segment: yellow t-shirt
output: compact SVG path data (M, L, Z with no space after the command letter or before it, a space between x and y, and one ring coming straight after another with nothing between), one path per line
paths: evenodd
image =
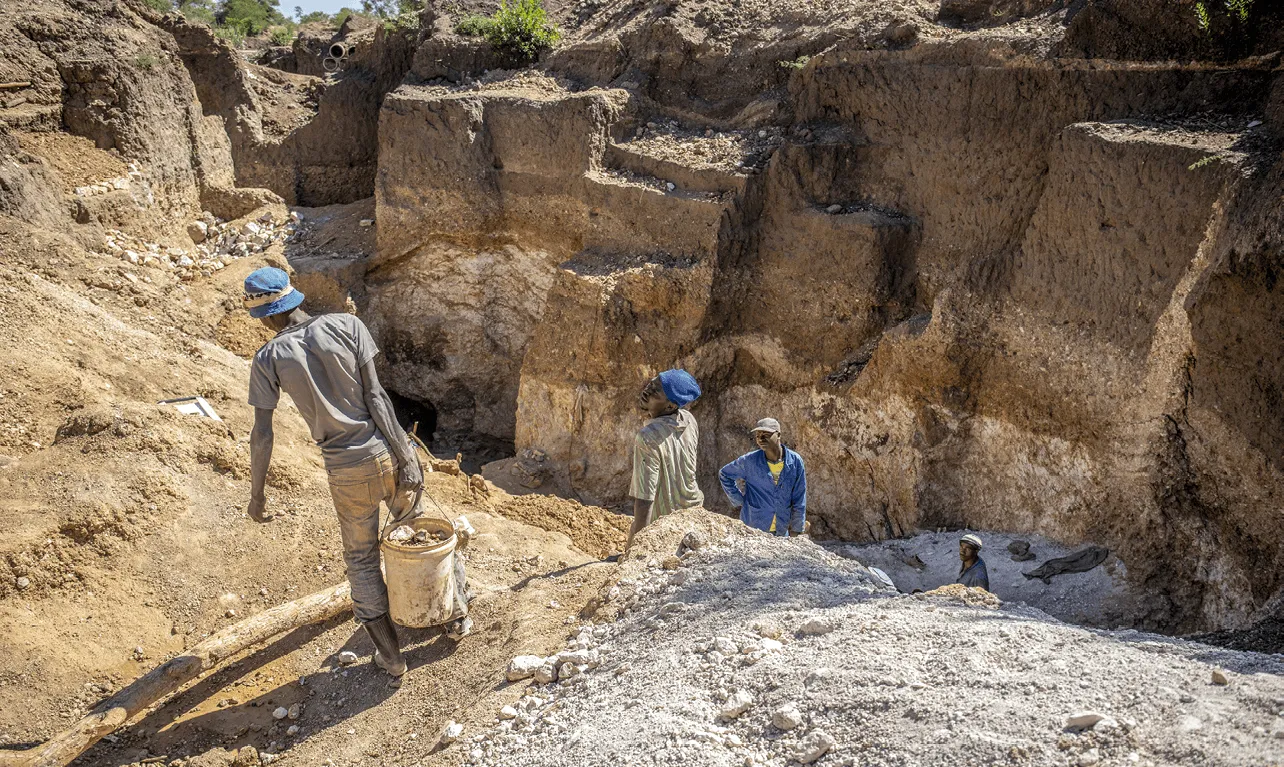
M781 461L775 462L768 460L768 467L773 479L773 483L778 485L784 465L783 457ZM769 532L776 532L776 519L774 516Z

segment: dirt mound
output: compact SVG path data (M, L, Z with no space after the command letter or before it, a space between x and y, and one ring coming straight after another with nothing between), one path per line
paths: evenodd
M495 511L508 518L548 530L562 532L570 537L576 548L594 557L602 558L621 552L632 520L599 507L582 505L575 501L540 495L511 496L496 504Z
M954 601L973 607L983 607L993 609L997 609L1002 605L1002 601L992 593L980 588L964 586L960 584L949 584L924 592L926 597L937 597Z
M528 686L525 696L492 701L500 721L478 738L449 747L463 763L498 767L663 764L775 767L798 763L882 765L965 763L1044 765L1138 764L1270 765L1284 758L1284 728L1268 700L1284 694L1284 664L1268 656L1231 652L1136 632L1093 632L1059 623L1036 610L986 603L977 607L948 598L898 596L879 589L864 567L832 557L808 541L754 534L725 538L684 557L675 571L653 566L617 586L625 617L610 627L586 626L557 658L563 662L557 683ZM1218 668L1227 685L1209 683Z

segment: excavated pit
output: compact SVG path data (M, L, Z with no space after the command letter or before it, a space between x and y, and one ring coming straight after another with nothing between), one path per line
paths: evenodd
M1229 384L1224 341L1208 343L1199 316L1227 303L1218 296L1237 258L1227 238L1273 157L1258 117L1268 111L1275 74L1265 69L1025 59L1002 50L923 44L905 52L836 48L815 57L788 79L788 97L768 119L749 129L656 116L654 102L627 88L530 75L459 88L406 84L388 94L381 114L377 214L378 242L363 313L399 351L388 360L393 378L444 393L442 423L515 441L516 449L546 455L559 489L591 503L618 503L627 493L634 393L646 377L675 363L694 371L707 393L692 409L702 424L701 479L712 508L724 509L715 469L750 447L744 429L762 415L778 417L809 466L809 509L817 537L864 542L937 528L994 530L1107 546L1127 565L1125 624L1176 633L1241 625L1275 592L1280 525L1244 492L1279 497L1281 432L1253 446L1229 422L1270 408L1276 385ZM1260 377L1279 358L1264 316L1260 324L1237 319L1235 338ZM1231 496L1226 481L1246 460L1261 469ZM1276 302L1273 280L1260 288Z
M726 87L725 58L696 44L701 34L744 34L712 16L666 15L649 9L616 29L577 15L574 39L536 68L505 71L492 51L451 33L450 13L431 10L417 36L383 31L338 34L332 43L360 42L353 67L313 86L305 75L257 76L200 33L173 26L205 112L225 121L238 183L264 184L291 202L344 203L374 192L334 221L373 218L369 233L315 238L286 252L302 286L328 310L358 310L382 347L381 374L402 403L430 403L434 449L462 453L470 471L497 460L492 478L511 470L521 485L604 505L625 501L636 389L649 374L676 364L693 370L707 391L693 411L702 423L701 480L712 508L726 511L715 469L750 446L743 430L764 414L783 420L787 441L809 461L811 519L818 538L857 542L906 537L918 530L973 528L1107 546L1127 567L1125 624L1176 633L1244 626L1278 591L1283 526L1266 511L1284 487L1284 425L1278 421L1278 297L1272 215L1256 209L1276 181L1277 71L1264 59L1219 66L1128 59L1104 17L1037 16L1018 39L980 29L907 23L863 8L841 23L878 34L814 35L790 50L771 43L741 63L760 81ZM315 94L307 124L274 137L263 103L293 86Z
M0 762L44 742L155 666L247 616L341 582L345 566L321 460L291 402L282 401L267 491L272 525L250 521L248 361L269 334L241 308L240 281L264 263L288 269L310 312L354 311L376 335L380 379L433 452L426 492L440 514L467 515L479 532L467 561L477 633L457 644L434 631L404 632L413 671L395 692L373 666L340 667L339 651L371 652L364 634L343 620L308 626L235 658L86 751L77 764L218 767L291 763L485 764L531 712L532 697L501 681L514 655L556 652L583 621L640 654L622 681L609 664L551 691L562 718L599 686L606 694L571 722L576 738L612 712L678 712L634 758L742 765L729 734L774 766L802 734L765 729L765 707L706 732L725 689L760 680L764 703L792 690L843 742L820 763L916 761L928 753L1023 762L1278 764L1281 740L1277 662L1212 646L1272 652L1284 647L1284 280L1284 32L1276 9L1244 40L1209 35L1169 0L601 1L545 4L565 37L530 66L454 30L461 14L491 9L431 2L418 18L313 33L255 63L207 29L132 0L23 0L0 15L0 328L8 354L0 359L0 617ZM778 417L809 468L812 542L770 541L731 520L693 511L656 524L621 563L637 389L656 372L678 364L702 382L700 480L712 511L727 511L715 470L751 447L744 430L762 416ZM956 578L958 532L980 531L993 578L983 609L882 591L851 558L889 573L902 591L933 588ZM706 636L756 631L781 606L783 651L742 674L697 648ZM561 733L547 751L527 748L502 763L620 763L620 752L573 757ZM816 647L832 652L834 699L807 694ZM1113 716L1114 732L1065 732L1064 715L1091 708ZM1038 576L1048 560L1096 547L1091 571ZM956 701L980 684L996 706L958 720ZM162 402L200 395L221 420L182 414ZM808 637L814 610L831 610L842 626ZM322 58L333 43L349 51L340 71L327 75ZM437 740L451 718L467 728L455 745ZM304 711L295 726L270 717L298 703ZM512 722L494 727L502 703L522 709Z

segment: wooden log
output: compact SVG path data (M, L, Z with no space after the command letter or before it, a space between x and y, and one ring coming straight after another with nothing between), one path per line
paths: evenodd
M33 84L29 81L21 81L17 82L8 82L0 83L0 90L6 90L30 87Z
M74 725L43 744L28 751L6 754L1 764L17 767L64 767L105 736L124 725L129 719L221 662L260 642L303 625L327 619L351 608L350 584L345 582L336 586L275 607L225 628L184 653L162 664L120 691Z

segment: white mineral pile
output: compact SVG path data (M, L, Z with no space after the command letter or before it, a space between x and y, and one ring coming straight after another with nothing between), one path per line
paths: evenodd
M1269 765L1284 762L1284 658L1223 650L1151 634L1091 630L1061 623L1034 608L1002 606L991 596L952 585L933 595L898 595L878 587L860 564L833 556L810 542L737 534L709 546L674 557L658 554L636 580L621 581L611 601L626 608L616 623L582 627L567 649L554 657L517 657L509 670L509 681L530 686L516 703L497 712L495 728L453 745L466 764L562 766L660 764L741 767L814 763L868 767L938 764L1100 765ZM680 525L709 521L686 513L660 522L670 541L682 539Z
M270 213L265 213L254 221L243 221L237 225L221 220L206 211L201 218L190 223L187 230L194 247L168 247L113 229L107 230L104 245L104 251L134 265L162 267L174 271L181 280L188 281L198 276L207 277L232 261L262 252L276 243L286 242L293 237L302 218L294 211L286 222L279 221Z

